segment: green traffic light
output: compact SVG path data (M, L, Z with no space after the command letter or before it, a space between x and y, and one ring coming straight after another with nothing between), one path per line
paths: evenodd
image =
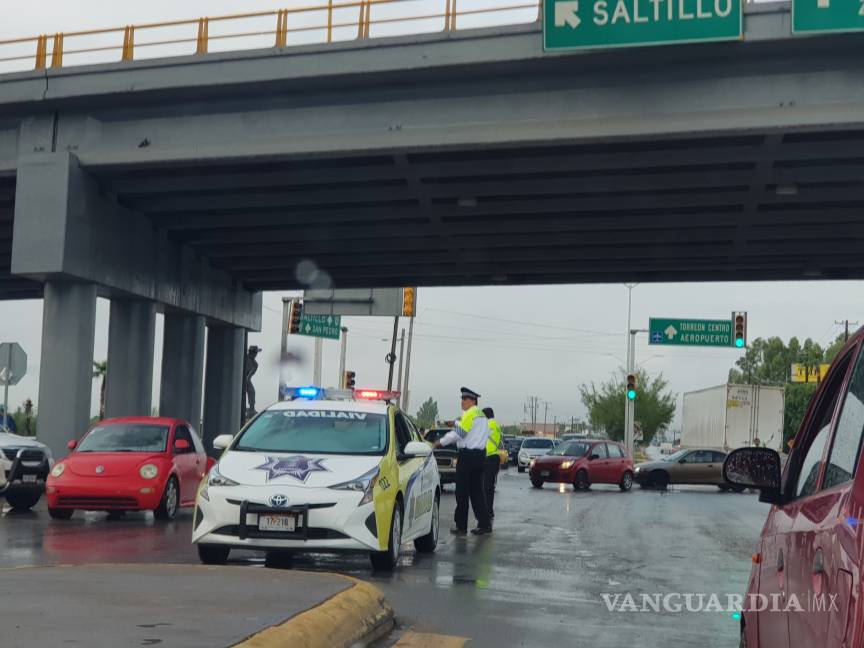
M627 398L630 400L635 400L636 396L636 391L632 389L629 389L627 393Z
M742 338L737 338L735 341L735 346L738 348L743 348L745 344L744 339Z

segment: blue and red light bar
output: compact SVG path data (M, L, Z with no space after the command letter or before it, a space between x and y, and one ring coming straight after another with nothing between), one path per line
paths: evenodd
M283 385L281 389L283 400L294 400L298 399L313 400L327 399L336 400L346 400L350 399L392 401L396 400L401 396L401 392L392 390L364 389L345 390L341 389L327 389L315 386L289 387Z

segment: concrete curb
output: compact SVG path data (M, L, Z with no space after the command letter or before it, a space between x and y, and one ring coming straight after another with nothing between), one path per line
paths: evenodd
M303 648L349 648L359 646L366 646L390 633L394 626L394 614L392 608L379 589L363 581L339 575L354 584L350 587L314 607L293 617L282 624L268 628L255 634L238 644L233 648L275 648L280 647Z

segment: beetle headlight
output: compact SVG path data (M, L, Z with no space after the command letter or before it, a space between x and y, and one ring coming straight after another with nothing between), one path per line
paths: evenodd
M147 479L154 479L158 474L158 466L151 464L145 464L139 469L139 473L142 478Z
M55 478L59 478L64 472L66 467L64 463L60 463L55 465L51 472L51 476Z

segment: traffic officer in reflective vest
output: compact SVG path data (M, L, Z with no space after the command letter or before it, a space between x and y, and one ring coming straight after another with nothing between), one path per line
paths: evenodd
M487 407L482 410L488 421L490 432L486 447L486 456L484 470L484 490L486 498L487 509L491 521L494 519L494 495L497 478L501 463L499 452L502 447L503 440L501 428L495 419L493 409Z
M490 533L492 529L487 509L483 483L484 466L486 455L486 445L490 432L488 420L477 404L480 396L472 390L462 386L461 397L462 416L453 429L442 437L434 446L439 447L456 444L459 450L456 472L456 498L455 525L450 532L457 535L465 535L467 531L469 499L479 526L471 532L477 536Z

